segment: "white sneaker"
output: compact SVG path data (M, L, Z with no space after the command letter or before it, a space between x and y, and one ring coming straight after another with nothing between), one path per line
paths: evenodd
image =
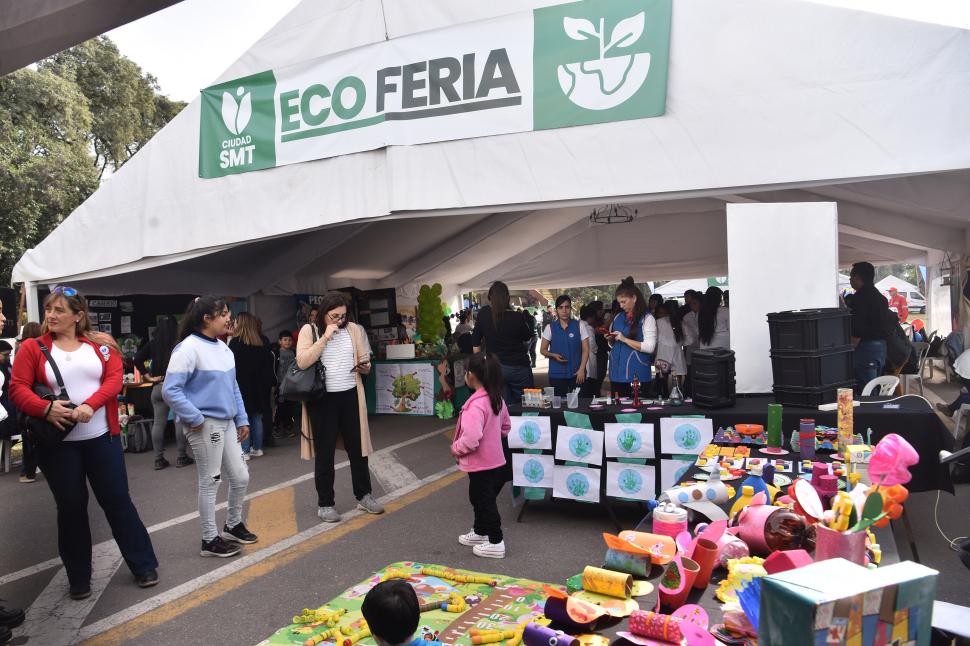
M242 453L242 457L245 462L248 462L250 459L250 455L251 454L243 452L245 453Z
M496 544L488 543L478 544L473 547L473 552L476 556L488 558L495 558L497 559L504 558L506 551L504 541Z
M488 542L488 536L479 535L472 530L458 537L458 542L463 545L468 546L480 545Z
M262 457L264 454L262 450L252 450L250 454L251 457Z

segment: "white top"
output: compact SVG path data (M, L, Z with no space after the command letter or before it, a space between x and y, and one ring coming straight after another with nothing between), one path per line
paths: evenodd
M59 369L71 401L74 405L81 405L100 388L104 362L93 347L83 343L80 348L72 352L63 351L52 343L51 354ZM109 431L105 407L95 410L90 422L79 423L65 436L63 441L77 441L97 438ZM57 395L60 391L54 373L48 361L45 366L47 380Z
M710 343L706 344L701 341L699 346L704 349L715 348L719 348L730 349L730 318L729 309L722 306L718 308L716 315L715 326L715 331Z
M640 344L640 352L651 354L656 350L658 336L657 325L657 321L652 314L647 313L644 317L641 328L641 336L642 340ZM621 312L620 316L626 315Z
M690 347L697 347L699 340L698 313L692 310L682 316L681 324L684 336L684 345Z
M326 369L326 386L327 392L343 392L352 388L356 388L356 373L351 371L355 366L353 342L348 329L343 328L337 330L325 347L321 355L321 359Z
M657 320L658 336L657 348L655 358L658 361L665 361L670 365L672 374L677 375L687 375L686 361L682 345L676 339L671 325L669 319L665 317Z
M965 379L970 379L970 349L967 349L958 356L954 363L954 370L959 376Z
M595 333L592 327L584 320L579 321L581 333L581 339L588 339L589 346L588 357L586 367L586 378L595 378L597 371L596 347L594 339Z
M591 335L584 326L584 321L579 321L580 333L580 339L583 340L590 338ZM552 342L552 331L550 325L546 325L543 330L542 335L542 339ZM552 324L559 324L558 320Z

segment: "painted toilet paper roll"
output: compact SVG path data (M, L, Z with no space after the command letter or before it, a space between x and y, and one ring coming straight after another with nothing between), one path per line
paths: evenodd
M608 612L599 606L577 598L552 595L546 601L544 608L545 616L571 632L586 631L595 631L601 619L609 616Z
M630 599L633 585L633 578L630 574L617 572L591 566L584 568L582 581L584 590L622 599Z
M562 632L530 622L525 627L522 640L525 646L577 646L578 642L575 638Z

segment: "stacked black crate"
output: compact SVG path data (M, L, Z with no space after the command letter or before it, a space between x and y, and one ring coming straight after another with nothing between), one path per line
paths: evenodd
M725 349L701 349L693 351L690 369L693 401L695 406L707 408L720 408L734 406L736 397L735 364L735 356L733 351Z
M853 351L850 337L851 323L849 310L837 308L787 311L768 315L775 399L780 404L815 408L821 404L835 402L837 389L854 386Z

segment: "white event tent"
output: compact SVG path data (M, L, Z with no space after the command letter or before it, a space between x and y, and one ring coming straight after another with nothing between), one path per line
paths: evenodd
M793 0L694 0L674 3L666 113L654 118L380 149L214 179L198 177L200 100L194 101L47 238L18 262L13 279L29 285L66 283L95 294L206 292L253 297L252 306L264 317L283 296L345 286L397 288L412 297L420 283L441 282L450 296L501 278L515 288L612 283L629 274L647 280L727 275L726 204L744 202L835 202L838 208L838 264L914 262L928 266L930 284L937 285L944 254L966 252L970 219L970 31ZM398 37L559 3L539 0L304 0L220 77L220 82ZM587 220L592 208L617 202L638 209L635 222L595 226ZM799 276L785 274L785 267L764 267L772 285L799 287ZM930 292L941 316L948 320L948 300Z
M907 295L913 292L919 292L919 288L906 280L890 275L875 283L876 289L883 293L887 293L890 289L894 287L899 291Z

